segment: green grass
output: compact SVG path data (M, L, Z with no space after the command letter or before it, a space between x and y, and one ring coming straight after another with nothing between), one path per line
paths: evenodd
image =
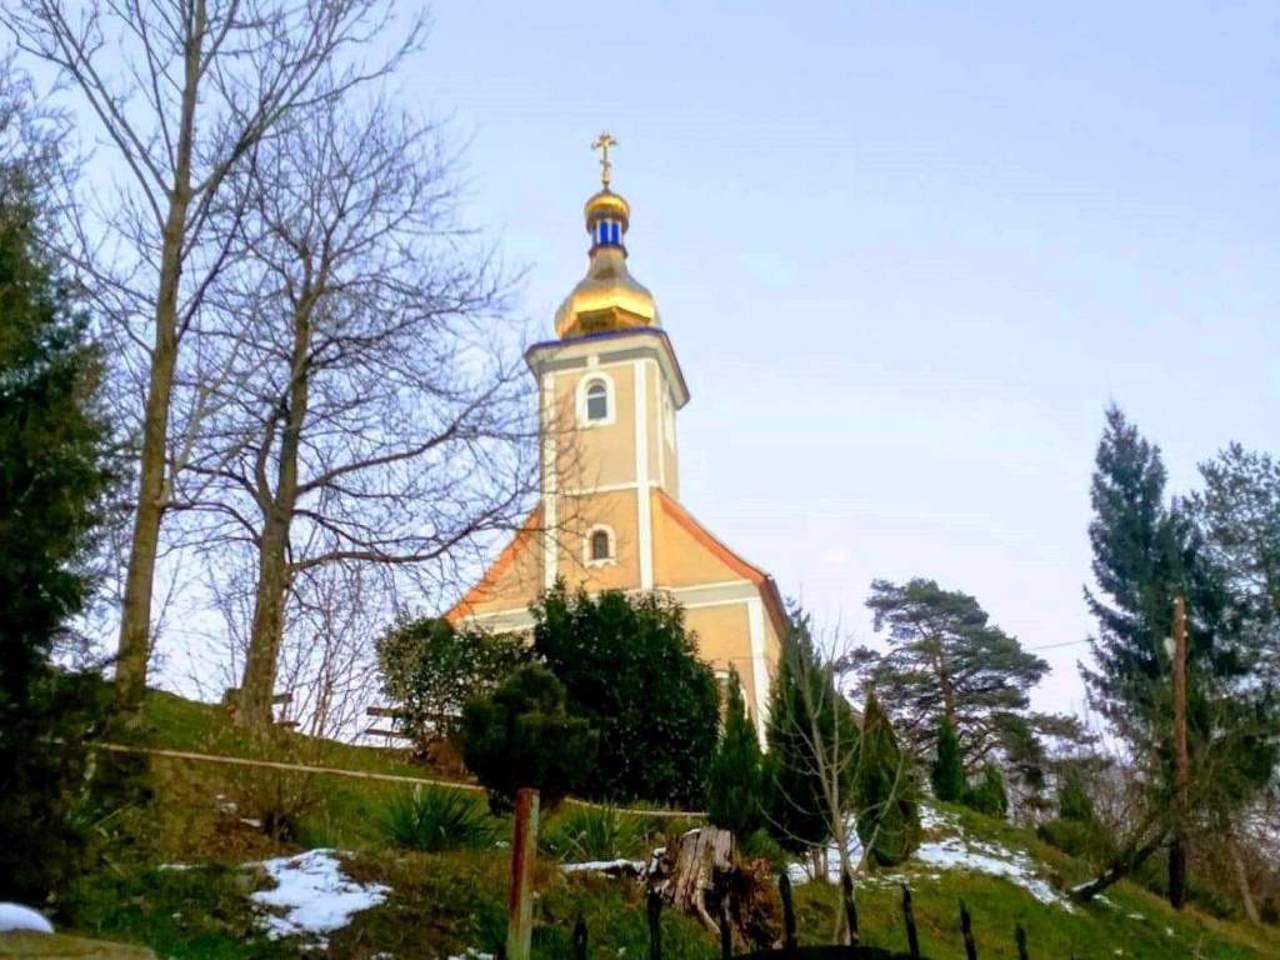
M504 936L508 854L495 846L429 853L409 850L385 836L386 811L412 794L407 785L320 774L302 775L152 756L148 779L154 797L118 812L87 873L58 911L66 932L146 944L163 957L270 960L300 954L300 943L268 941L257 932L246 895L265 880L242 864L321 845L353 851L346 870L358 880L382 882L391 888L387 903L358 915L329 941L328 957L447 957L473 949L494 953ZM1280 960L1280 933L1215 920L1192 908L1179 914L1136 884L1120 883L1107 893L1112 905L1097 904L1070 915L1002 879L966 873L908 867L923 950L933 960L963 958L957 907L963 899L973 915L975 935L982 960L1014 956L1013 927L1026 927L1032 958L1048 960L1130 958L1228 960ZM638 960L649 954L642 889L634 882L560 872L556 859L639 858L691 823L649 816L631 816L567 805L543 819L543 852L536 871L534 955L539 960L568 957L574 922L584 916L595 960ZM155 693L147 701L150 746L301 762L375 772L422 773L393 752L354 747L284 733L253 743L217 708ZM1037 839L1033 833L958 807L948 807L967 835L1028 851L1059 886L1082 880L1092 868ZM865 942L893 949L906 948L897 887L869 881L859 886L858 901ZM824 884L798 886L796 898L801 942L828 944L835 928L839 894ZM667 911L662 919L667 960L709 960L717 955L716 939L695 922ZM240 819L283 795L297 797L295 833L290 843L274 839ZM510 820L490 817L473 793L458 793L499 841L510 836ZM166 863L197 864L198 870L159 870Z

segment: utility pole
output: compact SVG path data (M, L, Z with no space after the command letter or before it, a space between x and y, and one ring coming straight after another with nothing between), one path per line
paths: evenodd
M1187 876L1187 825L1188 817L1190 768L1187 735L1187 681L1188 635L1184 597L1178 596L1173 601L1173 649L1172 653L1174 782L1175 820L1169 855L1169 898L1171 906L1180 910L1185 903Z

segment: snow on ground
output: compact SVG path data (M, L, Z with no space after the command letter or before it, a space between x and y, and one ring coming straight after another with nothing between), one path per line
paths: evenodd
M272 939L295 935L311 936L324 945L328 942L325 935L346 925L355 913L378 905L385 901L389 888L378 884L359 884L344 875L334 850L315 849L296 856L263 861L260 866L278 883L274 889L255 892L249 896L252 901L270 910L259 921Z
M40 913L30 908L18 904L6 902L0 902L0 932L19 931L28 931L51 934L55 931L49 921Z
M922 803L920 810L921 827L930 832L947 832L945 837L923 841L905 868L923 866L938 871L959 869L1003 878L1024 889L1041 902L1074 912L1071 903L1047 881L1037 875L1036 863L1024 852L1010 849L1000 844L966 837L956 816ZM869 875L859 879L859 883L908 883L922 879L922 875L918 874ZM827 869L831 882L839 882L839 863L836 846L832 845L827 852ZM793 863L787 870L793 884L805 883L812 877L804 864ZM861 848L851 824L850 858L857 865L861 856ZM927 874L932 879L939 879L940 873Z
M643 876L646 866L645 861L620 858L606 861L592 861L561 864L560 869L565 873L594 872L603 873L616 876L623 875Z
M923 843L913 856L920 862L942 870L959 869L1001 877L1024 889L1042 903L1059 906L1068 912L1075 912L1070 902L1047 881L1036 875L1036 865L1026 853L1010 849L995 843L968 839L961 834Z

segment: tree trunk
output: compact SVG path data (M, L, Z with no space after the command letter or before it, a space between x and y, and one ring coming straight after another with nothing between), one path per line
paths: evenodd
M202 63L202 44L207 26L205 0L196 0L185 41L184 82L173 174L160 251L160 274L154 313L155 332L144 411L137 508L124 593L116 665L115 709L125 724L137 723L146 687L146 678L151 649L151 609L161 524L167 498L165 464L172 393L178 355L178 309L191 189L196 114Z
M235 716L238 722L247 727L264 728L270 726L273 718L272 708L279 650L283 631L283 606L287 588L285 542L287 535L277 519L272 519L264 533L259 551L259 569L248 653Z
M1261 919L1250 887L1247 870L1234 836L1230 836L1227 841L1228 851L1232 864L1243 906L1247 917L1251 924L1261 926Z
M686 914L696 917L711 931L719 931L719 917L727 917L732 926L731 937L736 943L762 949L772 945L779 935L781 907L769 865L762 860L743 863L736 858L733 834L726 830L710 826L689 831L670 841L651 866L648 876L649 889Z
M151 649L151 607L161 522L165 504L165 459L169 414L177 351L173 335L173 310L166 319L157 316L156 346L153 352L150 381L145 404L142 453L140 462L138 500L127 570L115 671L115 706L120 718L129 725L137 721L146 687L146 678Z
M1070 893L1073 898L1082 903L1088 902L1109 887L1131 873L1139 867L1163 845L1168 834L1168 830L1159 830L1147 844L1140 847L1131 847L1120 855L1107 870L1094 879L1071 889Z
M288 551L291 526L298 499L298 457L309 398L308 366L311 343L311 314L320 291L311 287L296 305L292 318L294 336L290 383L283 406L280 451L274 495L265 487L259 490L260 500L265 502L265 521L259 549L259 569L249 647L236 718L245 726L267 728L272 722L272 705L279 653L283 638L284 612L290 577ZM269 434L263 441L269 450Z
M1168 871L1168 900L1175 909L1180 910L1185 905L1187 885L1188 837L1190 763L1187 736L1187 669L1188 647L1186 612L1183 597L1174 598L1173 622L1174 648L1172 669L1173 689L1173 728L1175 799L1174 830L1169 852Z

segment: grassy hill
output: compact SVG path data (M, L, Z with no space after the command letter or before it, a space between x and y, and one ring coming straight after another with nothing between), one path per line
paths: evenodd
M483 814L484 830L470 848L428 853L403 848L388 838L388 807L413 789L401 784L151 756L140 784L146 789L124 809L105 814L98 825L99 843L89 870L58 910L67 932L148 945L163 957L272 958L303 955L360 958L467 956L468 950L493 954L504 935L508 822ZM1088 876L1090 869L1024 831L964 809L937 810L928 832L932 850L987 865L986 871L918 859L888 877L871 877L859 884L858 901L864 940L875 945L905 950L898 879L911 883L924 955L934 958L962 958L957 904L968 904L981 958L1014 956L1013 926L1026 928L1032 957L1280 960L1280 933L1221 922L1190 909L1179 915L1146 891L1123 882L1110 891L1106 902L1083 908L1053 902L1053 890ZM580 913L587 922L593 957L634 958L648 956L642 889L635 881L560 870L560 861L645 856L671 832L690 824L652 816L591 813L567 806L544 822L537 878L534 955L545 959L568 957L573 925ZM146 703L151 730L139 738L144 746L412 776L424 774L394 751L349 746L283 732L266 742L254 742L229 724L222 709L156 693ZM273 889L270 860L316 848L338 848L345 876L382 899L324 938L268 938L252 895ZM838 912L838 892L826 883L807 883L796 889L800 941L830 943ZM692 920L668 912L663 919L665 956L674 960L717 957L716 939ZM1027 876L999 877L1001 857L1021 864Z

